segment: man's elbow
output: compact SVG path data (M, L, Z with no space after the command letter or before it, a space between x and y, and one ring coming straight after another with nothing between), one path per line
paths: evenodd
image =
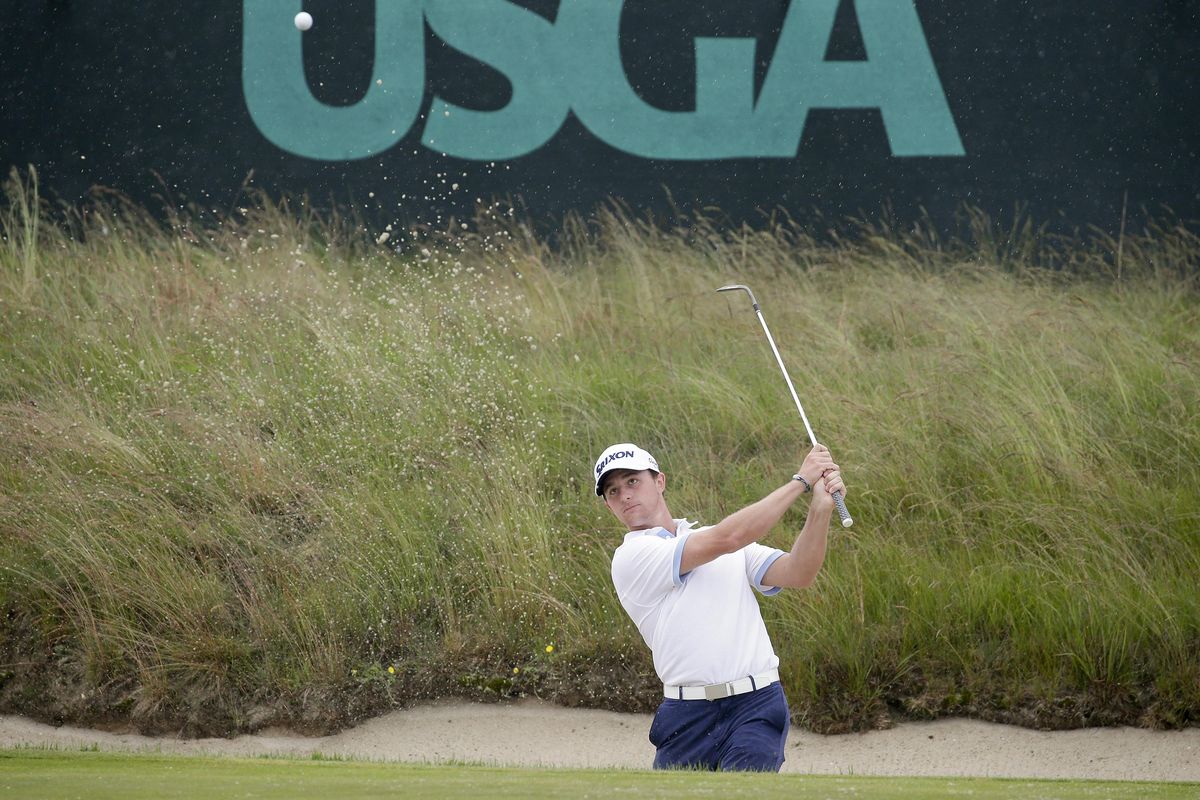
M769 532L761 527L747 524L735 527L726 532L724 545L729 553L735 552L762 539Z
M752 539L748 540L744 539L748 534L745 530L735 527L723 528L715 528L711 531L714 549L722 555L736 552L746 546Z
M808 588L814 584L820 568L813 569L793 569L780 575L778 581L775 585L784 588L788 588L803 589Z
M807 574L801 577L793 584L793 588L805 589L810 587L816 582L816 574L814 571L813 573Z

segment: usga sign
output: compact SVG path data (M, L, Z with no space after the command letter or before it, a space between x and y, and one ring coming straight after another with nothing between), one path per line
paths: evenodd
M422 141L427 148L461 159L494 160L515 158L537 150L555 135L571 111L594 136L627 153L651 159L695 160L758 157L795 158L810 108L879 108L894 156L962 156L964 150L912 0L855 0L855 10L866 55L865 61L824 61L839 0L791 0L758 100L754 92L755 39L696 37L695 111L660 110L641 99L631 87L620 58L619 29L623 0L561 0L554 22L504 0L380 0L376 2L374 73L363 98L352 106L328 106L314 98L305 79L301 33L291 24L302 0L244 0L243 87L249 113L262 134L279 148L307 158L335 161L366 158L384 152L405 137L420 114L425 87L424 23L449 46L502 73L511 83L513 96L505 108L484 111L461 107L435 95L423 126Z

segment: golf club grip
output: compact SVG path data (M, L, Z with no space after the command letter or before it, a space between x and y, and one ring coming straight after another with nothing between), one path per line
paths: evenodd
M843 527L847 528L853 526L853 520L848 511L843 498L841 490L831 493Z

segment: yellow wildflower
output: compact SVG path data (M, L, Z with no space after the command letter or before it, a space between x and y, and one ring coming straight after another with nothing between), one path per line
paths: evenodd
M552 645L546 645L545 650L546 653L552 653L554 650L554 646Z
M388 669L388 673L393 675L395 674L395 670L394 666L389 666Z

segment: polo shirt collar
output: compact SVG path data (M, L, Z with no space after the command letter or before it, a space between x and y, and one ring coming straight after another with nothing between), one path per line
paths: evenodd
M657 536L661 538L674 538L685 533L697 525L696 521L690 521L685 518L674 519L676 530L674 533L662 527L651 528L633 532L629 535L650 535Z

